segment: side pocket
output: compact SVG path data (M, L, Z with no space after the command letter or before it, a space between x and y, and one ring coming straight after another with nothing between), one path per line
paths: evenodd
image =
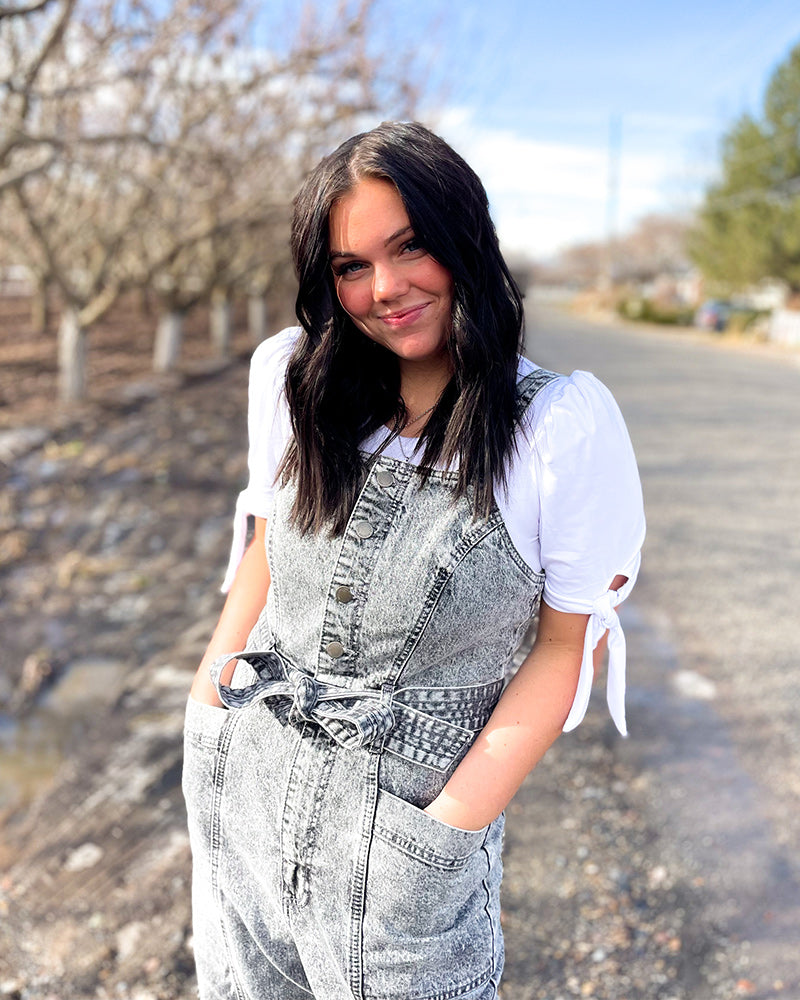
M186 805L191 845L196 864L207 852L207 845L210 838L211 813L213 797L215 760L221 734L232 715L228 709L205 704L189 697L186 707L184 723L184 750L182 788Z
M229 710L223 706L215 706L203 703L195 699L190 695L187 701L184 720L184 742L189 742L201 748L215 749L218 741L220 732L230 714Z
M497 970L502 944L493 914L499 909L501 819L481 831L468 831L446 825L415 806L382 790L379 794L370 853L363 926L365 959L365 997L376 1000L447 1000L471 993L487 983Z
M425 812L417 806L384 790L380 790L375 822L375 834L405 853L434 867L451 870L465 867L471 856L483 845L488 827L474 832L451 826Z
M182 780L192 855L192 902L194 946L198 975L202 991L229 980L231 974L228 963L227 949L222 931L221 912L215 886L213 852L213 815L215 799L215 778L222 735L234 714L227 709L201 703L190 697L187 702L184 723L184 756Z

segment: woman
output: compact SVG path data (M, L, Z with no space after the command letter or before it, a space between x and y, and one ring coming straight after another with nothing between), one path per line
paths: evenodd
M362 1000L488 1000L496 996L504 958L499 911L503 809L559 732L580 723L593 678L592 651L610 628L609 706L624 733L624 640L614 611L635 582L644 527L635 461L620 413L607 390L590 375L556 376L517 356L523 319L520 296L499 251L483 187L473 171L446 143L419 124L388 123L346 142L312 172L296 199L292 234L300 325L260 345L251 362L249 484L240 498L226 605L192 689L187 711L185 784L194 857L195 950L202 997ZM536 645L505 688L507 666L538 607ZM246 514L255 516L255 536L240 561Z

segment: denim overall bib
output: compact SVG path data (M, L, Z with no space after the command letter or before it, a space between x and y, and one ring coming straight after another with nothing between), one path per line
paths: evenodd
M469 497L453 501L454 473L435 471L422 488L414 465L381 455L372 465L343 535L300 534L288 524L295 489L290 485L277 489L267 542L272 577L267 602L243 653L223 656L210 668L226 710L189 701L186 719L184 781L193 856L194 947L202 1000L493 1000L504 961L499 900L503 815L481 831L458 830L424 813L487 721L502 691L504 674L540 599L544 578L518 556L496 506L488 519L474 519ZM537 370L519 383L520 406L526 406L554 374ZM234 655L239 659L230 687L219 684L219 672Z

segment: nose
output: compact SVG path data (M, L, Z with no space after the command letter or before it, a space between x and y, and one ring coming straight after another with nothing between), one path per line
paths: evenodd
M374 267L372 287L374 301L386 301L396 299L407 291L410 283L404 276L401 269L390 263L376 263Z

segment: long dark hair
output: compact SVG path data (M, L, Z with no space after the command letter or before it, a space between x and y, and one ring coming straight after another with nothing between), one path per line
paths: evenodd
M368 464L358 447L364 438L388 422L399 431L407 414L400 394L399 367L395 355L360 332L338 302L329 258L328 216L334 203L366 176L393 182L403 202L417 241L453 276L453 298L449 346L454 374L422 432L420 474L424 482L434 465L458 463L457 496L469 494L476 516L489 516L496 484L505 485L518 411L516 400L517 357L523 325L522 297L501 254L482 182L465 161L443 140L419 123L388 122L347 140L313 170L295 198L291 245L299 286L295 309L303 329L288 364L285 385L294 435L278 471L284 481L294 480L297 490L292 516L300 531L328 529L335 535L343 531L356 500Z

